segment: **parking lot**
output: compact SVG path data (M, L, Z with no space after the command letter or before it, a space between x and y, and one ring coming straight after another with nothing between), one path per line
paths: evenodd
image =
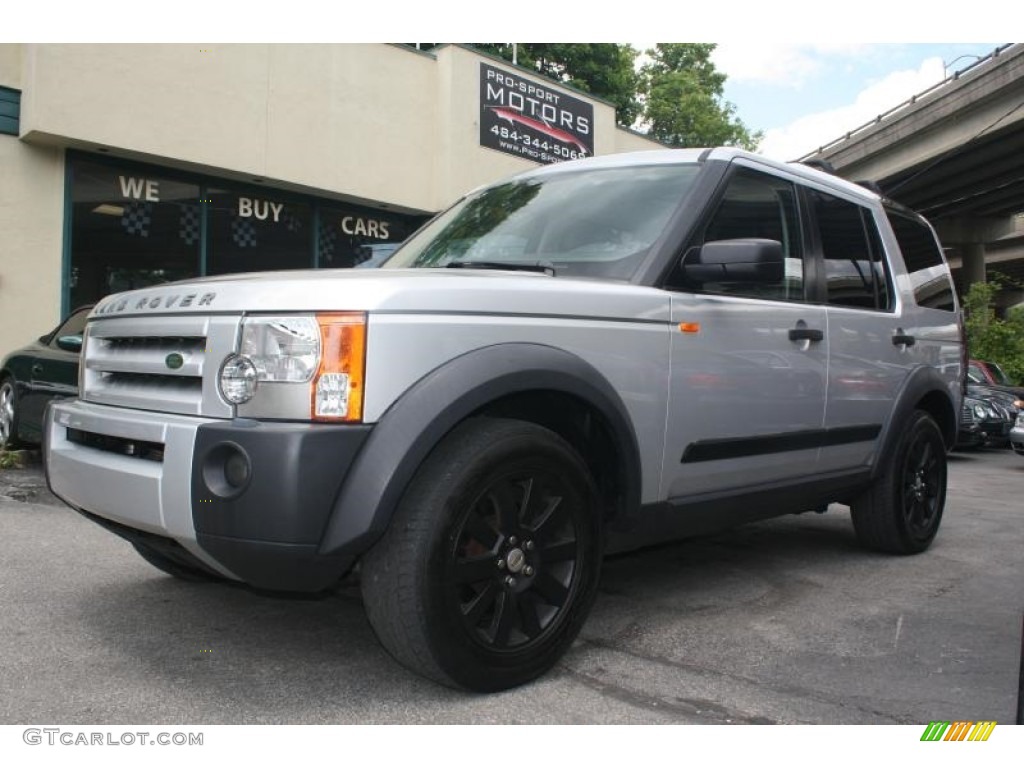
M927 554L902 559L859 550L845 508L794 516L606 560L596 608L576 644L551 674L529 686L494 696L469 695L441 688L401 669L378 645L363 613L357 586L323 599L279 599L228 586L181 583L151 568L125 543L64 507L46 493L39 469L0 472L0 723L924 723L938 719L1014 721L1017 704L1024 600L1024 458L1007 451L985 450L951 457L949 498L940 536Z

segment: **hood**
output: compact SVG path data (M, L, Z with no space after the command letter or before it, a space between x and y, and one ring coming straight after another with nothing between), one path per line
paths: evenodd
M435 269L379 270L310 270L236 274L177 282L113 295L98 301L89 318L179 314L268 313L334 311L421 313L538 314L585 318L669 322L669 300L664 291L617 282L551 277L542 273L439 268Z

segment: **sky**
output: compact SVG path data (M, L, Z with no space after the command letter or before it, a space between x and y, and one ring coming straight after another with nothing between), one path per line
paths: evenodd
M720 43L711 57L717 68L728 76L723 96L736 107L736 114L748 128L765 132L760 152L778 160L794 160L883 113L992 52L1000 43L892 44L828 43L822 44L772 43L753 46L743 43Z

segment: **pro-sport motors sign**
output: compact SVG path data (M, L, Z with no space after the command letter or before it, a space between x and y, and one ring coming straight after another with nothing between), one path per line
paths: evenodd
M593 125L593 105L533 81L482 62L480 78L480 144L485 147L520 156L542 163L549 163L592 156L594 152Z

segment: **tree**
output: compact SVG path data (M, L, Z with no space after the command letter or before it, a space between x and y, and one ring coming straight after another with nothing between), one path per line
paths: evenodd
M729 145L755 150L763 135L759 132L753 133L735 116L735 106L722 98L726 75L717 71L710 59L715 44L675 43L660 43L645 53L651 60L640 69L644 96L643 119L653 137L671 146L686 147Z
M1024 310L1018 308L1011 311L1005 319L997 317L994 307L994 298L1007 281L998 274L989 276L989 282L976 282L971 285L963 301L969 353L972 358L996 362L1014 382L1024 382Z

